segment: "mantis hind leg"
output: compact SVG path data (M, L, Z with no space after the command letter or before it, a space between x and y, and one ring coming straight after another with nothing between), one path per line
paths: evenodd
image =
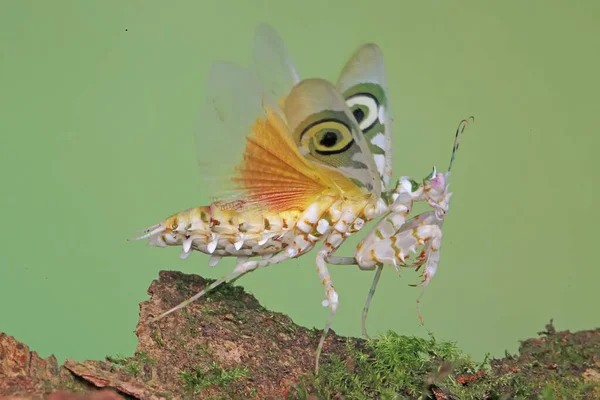
M317 256L316 261L318 274L325 288L325 292L326 300L322 301L324 306L329 306L330 312L319 342L316 353L315 370L315 375L318 375L320 355L328 332L331 326L336 313L339 302L337 293L334 288L327 266L325 259L327 254L328 249L322 249Z
M362 317L361 321L362 325L362 333L363 337L367 339L371 339L367 332L366 324L370 303L373 297L383 269L383 264L378 264L374 278L362 312Z
M156 317L149 320L148 323L155 322L178 310L184 308L193 302L199 299L227 281L234 282L243 276L259 268L280 263L292 257L288 252L282 252L268 259L248 261L242 262L237 264L233 271L225 275L208 286L206 287L195 295L189 298L167 311Z
M362 334L365 339L371 339L367 332L366 322L371 301L376 290L383 268L383 264L379 264L375 266L370 266L364 267L358 264L357 260L353 257L343 257L331 256L326 259L327 263L334 265L353 266L357 266L364 271L369 271L376 270L376 272L372 283L363 309L361 322L362 326Z

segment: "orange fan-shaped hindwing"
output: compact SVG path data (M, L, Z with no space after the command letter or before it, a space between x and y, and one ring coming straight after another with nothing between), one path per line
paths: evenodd
M258 204L272 211L279 212L292 209L303 209L321 193L328 190L336 190L334 182L323 174L321 170L304 158L291 138L288 128L284 121L276 114L267 110L265 119L258 119L254 125L250 134L246 136L246 145L240 166L236 168L237 175L232 179L245 194L244 203L245 207Z

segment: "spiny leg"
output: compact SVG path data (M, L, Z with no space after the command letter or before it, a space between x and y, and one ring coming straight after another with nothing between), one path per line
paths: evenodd
M449 176L456 154L459 148L461 138L470 121L476 119L472 116L467 119L461 120L456 130L451 156L447 173L432 177L427 184L431 187L428 192L429 204L436 208L436 211L425 216L418 222L424 224L429 223L438 226L439 230L439 235L432 237L425 247L425 255L417 267L417 271L424 262L426 266L422 274L424 280L419 284L411 286L422 286L423 288L417 299L417 311L421 324L423 324L423 319L420 310L420 301L424 293L427 286L435 274L439 263L441 240L441 230L449 205L449 201L451 196L446 185L446 181ZM412 224L411 220L408 225Z
M156 317L149 320L148 323L155 322L174 312L187 306L216 288L227 281L231 279L233 282L250 272L258 268L279 263L291 258L294 255L284 251L266 260L254 261L247 261L236 265L233 271L219 279L198 293L169 310Z
M424 321L421 313L420 304L421 299L424 294L425 290L427 286L431 280L439 263L439 249L433 252L428 255L427 260L427 266L424 271L424 275L428 269L433 271L433 273L426 275L424 281L419 284L410 286L422 286L422 289L416 301L416 306L418 317L420 321L421 325L424 325Z
M378 264L376 272L366 301L362 313L362 333L363 337L367 339L371 339L367 332L366 323L367 318L371 300L372 300L375 291L384 266L383 264Z
M417 245L426 244L418 260L409 266L419 269L423 264L427 264L422 274L424 279L419 285L411 285L424 287L416 300L417 312L420 322L424 324L420 309L420 301L428 284L436 273L439 262L442 233L441 228L448 209L451 195L446 184L462 135L470 120L474 120L474 116L461 121L456 131L450 163L446 174L437 174L435 171L420 184L406 177L400 179L392 194L386 196L395 200L391 207L391 211L377 224L359 245L355 254L355 258L347 257L331 257L327 260L334 265L357 265L362 269L368 269L374 265L378 268L363 310L363 336L366 336L366 321L369 305L377 285L383 264L393 264L397 271L399 266L408 267L404 260L410 251L415 251L416 245L409 240L417 239ZM417 215L406 223L406 218L414 202L426 200L435 210ZM398 243L398 239L404 239L405 243ZM405 232L409 232L412 236L406 237ZM395 254L386 254L390 252Z
M326 300L323 301L323 306L330 306L330 312L326 324L324 328L317 348L315 368L315 375L318 375L319 363L320 356L325 339L334 319L337 309L339 303L338 299L338 295L333 286L330 275L323 257L320 252L317 258L317 271L325 288Z
M400 181L398 187L398 195L391 207L391 211L377 224L361 242L358 248L370 248L377 242L388 239L404 226L407 217L412 207L413 202L418 199L420 193L420 189L415 190L412 184L408 186L408 180ZM367 330L367 319L370 305L378 284L383 268L384 263L374 259L369 252L369 258L365 258L364 253L357 251L355 253L355 258L354 262L363 270L377 268L376 272L363 308L361 322L362 334L364 338L370 339ZM389 261L393 264L397 272L399 272L397 263L394 255L389 255L392 257Z
M422 286L423 288L417 299L416 305L418 317L422 325L424 324L420 308L420 301L427 286L435 274L439 263L441 242L442 238L442 227L444 220L437 217L435 211L430 211L418 215L409 220L406 224L393 238L393 243L400 262L399 266L419 269L425 263L425 267L422 274L424 278L422 282L416 285L410 286ZM409 264L404 261L407 255L411 252L415 252L417 247L424 244L424 248L416 263Z
M362 316L362 333L364 337L369 338L366 328L366 322L371 301L379 281L384 264L392 264L399 273L399 266L407 267L405 260L410 252L415 252L418 245L426 245L425 255L420 257L417 263L413 263L411 267L420 267L423 263L428 262L424 272L425 280L420 284L424 287L417 300L417 313L422 324L423 320L420 311L420 300L427 285L435 273L439 259L439 250L441 239L441 226L448 207L449 194L445 185L445 175L436 176L435 167L434 172L427 177L421 185L406 177L400 179L393 195L388 196L395 199L388 212L360 243L355 253L355 257L335 257L331 255L335 249L328 251L323 260L335 265L358 265L361 270L371 270L377 268L376 273L364 306ZM407 218L415 201L427 201L436 211L425 212L414 217L407 222ZM324 264L326 276L329 275ZM327 329L332 324L328 321ZM405 235L410 232L410 236Z
M416 246L420 244L426 244L424 254L417 263L412 263L409 267L419 267L427 261L427 267L425 268L426 280L417 286L425 285L417 300L417 311L419 319L423 325L423 320L420 310L420 301L427 285L435 273L439 259L439 250L441 238L441 225L443 221L436 218L434 211L422 213L405 222L408 209L403 209L396 213L389 213L365 238L359 247L361 251L357 251L358 258L330 256L326 257L327 262L334 265L356 265L362 270L377 269L362 312L362 336L370 340L366 326L369 308L381 275L384 264L393 265L399 273L399 266L408 267L405 260L409 253L408 249L416 250ZM409 243L394 250L397 235L398 239L407 235L403 232L409 232L414 240L416 234L417 240L413 243ZM381 248L389 248L389 254L385 254L385 258L373 258L374 255L382 254ZM368 257L361 257L361 255L368 255ZM424 237L419 237L419 232ZM359 260L363 262L362 266ZM375 251L376 247L379 251Z
M326 260L328 264L337 265L347 266L352 265L359 265L354 257L343 257L331 256L326 258ZM370 271L374 268L369 268Z
M417 271L423 263L425 263L425 267L421 275L425 279L420 283L412 286L421 286L422 289L416 301L417 313L422 326L424 323L420 308L420 302L428 284L430 283L437 270L439 264L441 241L442 237L441 230L443 220L436 224L440 227L439 234L431 238L425 249L425 256L422 261L417 267Z
M375 242L381 241L394 235L404 224L412 206L413 201L418 198L422 190L414 188L407 178L400 179L396 192L396 199L391 207L391 211L384 216L361 242L360 247L368 248ZM369 259L358 259L354 257L335 257L330 255L325 259L328 263L336 265L357 265L362 270L376 270L375 276L371 286L363 309L361 322L362 326L362 336L369 339L366 327L366 322L371 301L373 297L383 269L383 264ZM397 272L399 267L394 262Z
M377 270L363 309L362 318L362 332L364 337L368 338L366 323L369 308L381 274L383 264L392 264L399 273L399 266L406 266L404 259L409 252L400 252L401 258L399 258L392 239L399 233L406 229L405 224L414 202L427 201L434 209L444 208L443 216L447 210L447 191L444 174L436 178L435 167L434 172L420 184L407 177L402 177L393 192L386 197L394 199L389 211L373 228L357 247L354 257L338 257L330 256L326 258L327 262L336 265L358 265L361 270ZM420 223L426 214L422 214L413 218L413 225L418 219ZM446 201L439 205L439 201L431 202L432 195L436 201L440 199ZM417 303L417 310L421 321L419 304ZM413 267L418 266L414 262Z
M358 266L361 270L366 271L377 270L373 281L365 304L362 313L362 334L365 339L371 339L367 332L366 325L366 321L370 305L371 300L373 296L380 278L383 268L383 264L379 264L375 266L364 267L359 265L357 261L354 257L343 257L331 256L326 259L327 263L334 265L353 266Z
M398 195L390 208L392 211L376 225L357 247L355 257L359 266L363 267L375 265L379 263L394 265L397 271L399 266L405 267L409 266L405 260L410 253L415 253L418 245L425 247L418 260L410 265L417 268L426 263L427 265L423 273L425 279L420 285L423 289L417 300L417 312L422 325L423 320L420 310L420 301L426 287L437 270L442 233L441 228L449 207L449 201L452 195L449 191L446 182L449 172L445 174L437 174L434 166L433 172L419 185L407 178L401 178L395 191ZM407 217L413 202L425 200L434 210L420 214L407 221ZM466 121L462 121L456 136L453 152L454 157Z
M243 277L246 273L238 275L229 281L229 284L233 284L239 279ZM244 264L249 261L247 256L246 257L242 259L238 256L238 264ZM261 261L263 261L274 258L273 257L273 255L271 255L267 259L264 255L263 258ZM255 271L259 267L258 264L256 268L249 269L247 272L251 272Z
M186 300L182 302L176 306L156 317L149 320L148 323L152 323L156 322L170 314L180 309L184 308L190 304L216 288L230 279L240 274L236 271L237 267L233 271L214 282L210 285L206 287L195 295Z
M408 221L391 237L387 239L382 239L378 236L372 240L366 240L370 237L365 238L365 243L356 254L360 257L328 257L327 262L334 265L356 265L362 270L377 269L362 312L362 336L370 340L366 326L369 308L381 275L384 265L393 265L399 273L399 267L407 267L419 269L422 265L427 264L422 275L425 279L419 284L410 286L422 286L423 288L417 299L416 304L418 317L422 325L424 324L420 308L420 301L427 286L435 274L439 261L439 252L441 244L443 219L437 219L434 210L417 215ZM424 250L415 262L408 264L406 260L410 253L415 252L419 245L425 245ZM360 265L359 260L366 261L368 265ZM372 230L369 235L377 235L376 230ZM369 255L367 258L360 255Z
M336 313L339 302L338 295L334 288L330 274L327 268L327 260L332 253L342 244L345 238L341 233L334 231L327 238L324 244L317 254L316 261L317 271L322 283L325 287L325 292L326 300L324 300L322 304L330 307L330 313L320 339L317 349L315 367L315 375L318 375L320 357L326 336L331 326Z

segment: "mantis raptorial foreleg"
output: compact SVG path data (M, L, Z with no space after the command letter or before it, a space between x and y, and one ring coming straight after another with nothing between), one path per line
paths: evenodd
M367 339L366 322L369 307L378 283L383 265L387 264L392 265L399 271L398 267L412 267L418 269L424 264L426 265L422 275L424 279L420 284L412 286L422 286L423 288L417 300L417 313L422 324L423 320L420 311L420 301L427 286L437 271L442 235L441 228L449 208L449 201L452 195L448 190L447 180L463 133L470 120L475 120L471 116L468 120L462 120L457 128L448 170L445 174L437 173L435 167L432 173L420 185L408 178L401 178L393 192L386 197L394 199L389 212L358 245L354 257L328 257L327 262L337 265L356 265L362 270L377 270L363 309L362 318L362 333ZM426 201L434 210L417 215L408 221L405 221L414 201ZM408 255L422 245L425 246L416 260L411 263L405 261Z
M362 313L362 336L369 339L366 326L369 308L381 275L384 265L393 265L399 272L399 267L407 267L418 268L426 264L424 272L425 280L419 285L424 287L417 300L417 310L421 323L422 319L420 312L419 303L424 291L425 287L431 280L436 271L439 259L439 251L442 236L441 225L442 221L437 219L434 211L420 214L411 219L386 240L379 237L372 241L366 240L365 244L356 252L356 257L331 257L326 261L335 265L356 265L362 270L376 270ZM407 257L423 244L424 249L414 262L408 264ZM371 231L372 236L377 234Z
M423 274L425 280L417 286L423 286L423 290L417 300L417 310L421 324L423 322L419 307L419 303L425 288L429 283L436 272L439 261L439 253L441 245L443 219L438 218L434 210L417 215L406 223L398 232L388 239L374 241L356 251L356 258L359 265L367 260L371 263L373 259L380 264L394 265L396 267L410 267L419 269L422 265L426 265ZM414 262L409 262L407 258L412 253L416 253L419 246L424 246ZM371 301L371 293L366 303Z
M390 211L377 223L370 232L357 247L357 249L363 248L369 252L371 247L380 242L390 238L398 232L406 222L406 219L411 210L413 201L423 200L424 185L420 185L408 178L402 177L399 181L393 193L387 197L395 200L390 207ZM362 270L376 270L376 271L362 314L362 333L365 338L369 338L366 327L366 321L371 301L380 278L384 263L376 260L372 260L364 257L359 260L355 257L340 257L330 256L325 260L329 263L337 265L357 265ZM391 258L398 271L398 265L395 261L395 255L391 254Z

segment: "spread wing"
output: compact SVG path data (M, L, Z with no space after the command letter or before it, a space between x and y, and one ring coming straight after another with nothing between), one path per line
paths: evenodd
M342 70L337 85L364 134L381 180L382 189L387 189L392 174L393 162L392 122L383 56L378 46L374 44L364 44L349 59ZM284 98L294 85L300 82L300 74L282 39L274 29L268 25L262 24L256 29L253 66L258 73L259 78L268 90L279 99Z
M232 64L213 64L206 86L207 99L197 136L197 146L202 175L213 198L222 208L249 209L263 208L278 211L304 207L312 198L333 185L331 181L302 155L294 143L278 100L264 88L253 70Z
M296 66L288 50L283 41L276 31L270 25L264 24L260 24L257 28L255 33L252 66L253 70L256 71L258 79L267 91L277 99L282 99L289 93L293 86L300 82L300 76Z
M251 67L247 68L228 63L219 63L212 66L205 88L206 99L196 137L201 173L214 201L222 208L250 209L265 209L280 211L305 207L317 196L327 191L342 196L344 192L355 191L379 197L381 190L381 184L373 156L356 120L339 91L329 82L318 79L300 80L299 75L282 41L270 27L261 24L255 37L254 59Z
M345 98L347 103L359 125L364 135L374 159L384 190L388 187L393 168L393 150L391 109L389 99L383 56L378 46L374 44L365 44L354 53L343 68L337 83L338 88Z

